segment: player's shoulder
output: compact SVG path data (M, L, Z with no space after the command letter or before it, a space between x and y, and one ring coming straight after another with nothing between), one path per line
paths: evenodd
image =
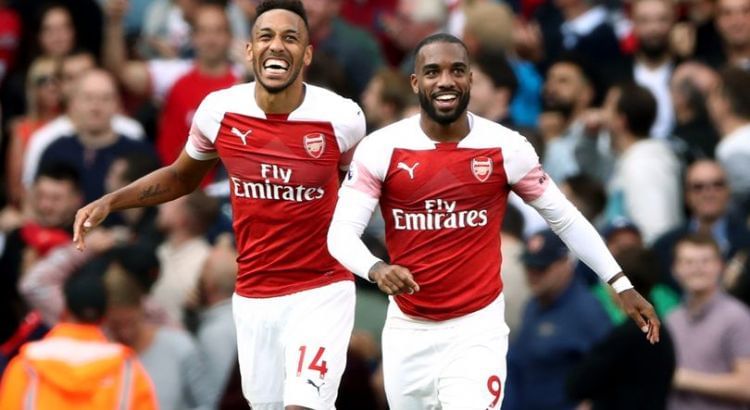
M204 98L203 103L206 104L210 104L216 106L223 106L230 104L239 99L243 99L252 104L256 100L253 98L255 82L251 82L249 83L242 83L230 86L230 87L219 89L211 92Z

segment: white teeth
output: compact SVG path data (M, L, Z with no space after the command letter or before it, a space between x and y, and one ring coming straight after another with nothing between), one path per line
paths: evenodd
M441 95L434 98L438 100L441 101L449 101L455 99L456 97L457 96L451 94L449 95Z
M264 63L264 68L269 69L273 69L284 70L288 69L288 64L286 61L279 59L274 59L273 58L266 60Z

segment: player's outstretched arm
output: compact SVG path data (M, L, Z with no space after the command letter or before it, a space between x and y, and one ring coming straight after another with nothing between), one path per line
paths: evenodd
M74 225L74 242L79 250L83 250L85 246L84 241L85 235L105 219L109 213L131 208L152 206L170 201L191 192L197 187L204 176L214 165L218 161L215 159L204 161L193 159L184 150L179 158L172 164L157 170L114 192L108 194L78 210L76 214Z
M618 295L624 310L646 334L649 342L654 343L659 342L659 335L660 323L652 306L633 288L596 230L565 196L552 181L544 181L545 186L542 193L534 198L526 197L527 203L536 209L547 222L551 228L577 257L597 273L600 278L612 286Z

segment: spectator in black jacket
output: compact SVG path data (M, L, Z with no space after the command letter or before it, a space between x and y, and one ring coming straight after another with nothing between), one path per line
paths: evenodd
M591 410L633 410L663 410L666 406L666 402L676 364L674 349L671 337L667 329L662 328L659 343L653 345L643 338L643 333L633 322L627 321L614 329L607 338L597 344L571 373L568 379L568 395L574 399L591 402ZM652 253L644 249L631 248L622 252L618 258L618 262L639 293L648 296L657 279L655 272L656 259Z

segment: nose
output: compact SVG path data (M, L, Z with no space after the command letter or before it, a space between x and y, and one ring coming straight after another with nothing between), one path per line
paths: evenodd
M455 84L455 80L451 74L450 70L442 70L438 78L437 87L441 88L446 89L454 88Z
M269 46L270 51L276 52L283 51L284 48L282 39L280 35L275 35L277 36L274 36Z

